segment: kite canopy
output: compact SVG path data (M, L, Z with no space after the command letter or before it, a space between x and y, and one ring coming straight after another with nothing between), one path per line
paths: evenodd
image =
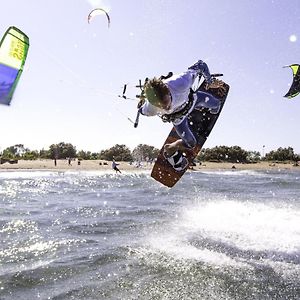
M300 65L298 64L294 64L292 65L286 66L291 68L293 72L293 81L291 86L288 92L284 97L286 97L290 99L296 96L300 93Z
M2 104L9 105L10 103L17 84L21 75L26 58L29 46L29 39L22 31L17 28L12 26L8 28L2 39L0 43L0 103Z
M89 13L88 18L88 23L90 23L90 22L94 17L98 15L105 14L107 18L108 22L108 28L110 25L110 18L108 14L104 9L100 8L95 8L97 9L94 9Z

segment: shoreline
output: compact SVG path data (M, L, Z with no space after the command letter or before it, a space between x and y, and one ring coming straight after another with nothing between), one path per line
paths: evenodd
M14 164L5 163L0 165L0 171L10 171L31 170L33 171L38 170L65 171L69 170L78 171L105 171L109 170L114 171L111 166L112 162L111 161L97 160L82 160L79 165L77 160L71 162L70 166L67 160L57 160L57 165L54 164L54 160L45 159L43 160L35 160L31 161L21 160ZM248 164L240 163L216 162L202 162L202 165L198 164L191 169L192 171L211 170L274 170L278 169L279 170L283 169L287 170L291 169L294 170L300 170L300 167L294 166L292 162L287 163L265 162L261 162ZM135 164L131 164L128 162L118 162L118 168L122 171L138 172L145 170L151 170L154 164L151 164L144 162L139 167Z

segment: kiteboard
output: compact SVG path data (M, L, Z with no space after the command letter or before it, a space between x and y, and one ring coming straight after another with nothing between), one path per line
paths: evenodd
M229 85L224 82L225 93L222 97L219 93L219 89L213 88L207 90L204 88L205 82L203 82L199 89L210 93L216 97L221 100L221 106L219 112L216 114L212 114L206 109L199 110L195 110L188 116L191 129L197 138L198 143L193 149L185 151L184 155L188 161L190 166L193 164L194 160L200 151L206 141L216 122L221 112L227 97L229 90ZM167 160L164 155L164 148L165 144L169 144L179 139L179 137L174 127L173 127L162 147L156 161L154 165L150 176L167 187L173 187L180 179L184 174L188 168L188 167L183 170L179 171L175 170L173 166Z

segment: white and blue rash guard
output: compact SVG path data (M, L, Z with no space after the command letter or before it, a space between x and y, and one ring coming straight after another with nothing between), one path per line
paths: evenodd
M171 105L169 110L165 110L160 108L153 105L146 99L145 104L141 108L141 112L143 115L150 116L160 115L167 114L171 114L181 110L186 104L188 100L188 96L192 87L194 82L198 75L204 77L207 82L211 82L211 76L207 64L200 60L190 67L185 72L172 76L168 79L162 80L167 86L170 92L172 98Z
M174 75L167 79L162 80L167 86L170 92L172 98L170 108L169 110L162 109L151 104L147 99L140 109L141 114L148 116L162 115L166 114L166 115L175 113L183 109L187 103L190 90L197 76L203 76L208 83L210 83L212 79L207 64L201 60L190 67L184 72L177 75ZM194 96L194 102L187 114L174 121L173 124L177 132L184 142L187 147L191 148L195 146L197 142L194 135L190 129L187 121L187 117L194 109L202 107L213 109L218 108L220 104L218 99L207 93L199 90Z

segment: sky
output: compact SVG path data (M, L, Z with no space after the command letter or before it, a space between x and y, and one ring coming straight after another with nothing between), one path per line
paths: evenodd
M128 84L127 96L133 98L140 92L135 87L138 80L161 75L169 72L180 73L200 59L204 60L212 73L224 73L223 80L230 85L230 91L222 112L204 147L209 148L221 145L232 146L237 145L248 151L258 151L263 154L281 147L293 147L295 153L300 153L299 124L300 96L291 100L284 98L292 82L292 70L283 66L300 62L300 9L299 0L151 0L147 1L135 0L25 0L0 0L0 37L12 24L23 31L30 37L30 46L24 70L10 106L0 106L0 124L1 128L0 151L15 144L21 144L32 150L48 149L50 145L62 142L73 144L77 150L98 152L118 144L124 144L132 150L139 144L146 144L161 148L172 126L168 123L163 123L159 117L140 117L139 127L135 129L129 119L135 121L137 100L127 100L120 98L124 83ZM89 25L87 18L90 11L98 6L109 11L111 22L109 29L105 15L95 17Z

